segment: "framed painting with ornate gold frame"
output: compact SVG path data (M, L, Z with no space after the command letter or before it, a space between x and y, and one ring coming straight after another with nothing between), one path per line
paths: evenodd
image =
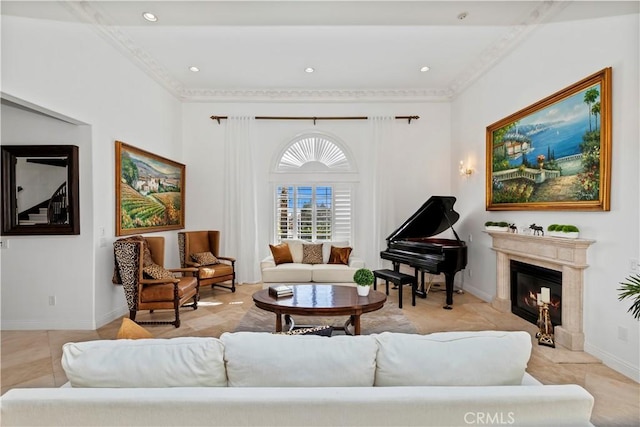
M611 67L602 70L560 91L497 122L486 128L486 210L591 210L610 211L611 148Z
M180 229L184 229L185 217L184 205L185 197L185 165L126 144L117 140L115 147L116 157L116 236Z

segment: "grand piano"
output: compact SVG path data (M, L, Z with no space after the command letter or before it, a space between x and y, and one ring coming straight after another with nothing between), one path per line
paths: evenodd
M449 196L432 196L423 204L421 208L387 238L387 249L380 252L380 258L393 261L394 270L398 271L401 263L414 268L417 280L418 272L422 272L422 291L419 295L426 299L426 292L424 288L424 272L435 274L444 274L446 283L446 304L443 309L452 309L455 273L465 268L467 263L467 247L465 242L460 240L452 225L459 219L459 214L452 208L457 198ZM457 240L436 238L430 238L448 229L452 229Z

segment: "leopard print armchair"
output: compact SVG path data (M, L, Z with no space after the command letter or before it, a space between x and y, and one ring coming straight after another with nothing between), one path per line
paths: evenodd
M137 311L149 310L149 320L136 322L140 324L173 324L176 328L180 326L180 307L191 307L196 310L199 296L199 283L193 275L197 270L194 268L164 269L164 237L150 237L135 236L117 240L114 244L114 254L117 273L118 278L123 287L130 315L131 320L136 321ZM154 314L154 310L162 310L171 309L175 312L174 320L160 320L161 315ZM192 304L185 304L192 299Z

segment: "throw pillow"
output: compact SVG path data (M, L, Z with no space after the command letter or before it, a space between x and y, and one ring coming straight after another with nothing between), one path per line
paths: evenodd
M303 256L302 263L307 264L323 264L322 248L322 244L303 244Z
M219 263L218 259L210 252L200 252L202 253L197 253L191 254L191 257L193 261L201 265L211 265Z
M117 333L116 339L140 339L153 338L152 334L147 330L130 319L126 317L122 319L122 323Z
M331 246L331 251L329 260L328 264L341 264L348 265L350 253L351 253L352 249L351 247L337 247Z
M290 335L317 335L322 336L331 337L333 331L333 327L328 325L323 326L311 327L294 329L290 331L282 332L275 334Z
M171 272L156 264L152 264L143 268L143 272L146 277L153 279L173 279L176 277Z
M331 250L331 247L346 247L350 246L349 242L347 241L325 241L327 242L323 242L323 261L326 265L329 262Z
M269 245L275 264L277 265L285 263L293 263L292 256L289 247L286 243L282 243L277 245Z

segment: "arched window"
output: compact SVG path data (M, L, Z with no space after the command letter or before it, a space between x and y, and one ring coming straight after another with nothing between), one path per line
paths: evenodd
M281 172L302 171L322 171L347 172L352 170L351 162L348 159L343 149L339 147L336 143L328 139L325 135L316 134L314 135L306 135L298 138L291 143L280 157L277 167L277 171Z
M276 160L274 169L275 193L275 240L292 239L338 241L351 241L352 235L351 227L353 182L356 176L354 163L344 145L335 138L325 134L315 133L302 135L289 142Z

